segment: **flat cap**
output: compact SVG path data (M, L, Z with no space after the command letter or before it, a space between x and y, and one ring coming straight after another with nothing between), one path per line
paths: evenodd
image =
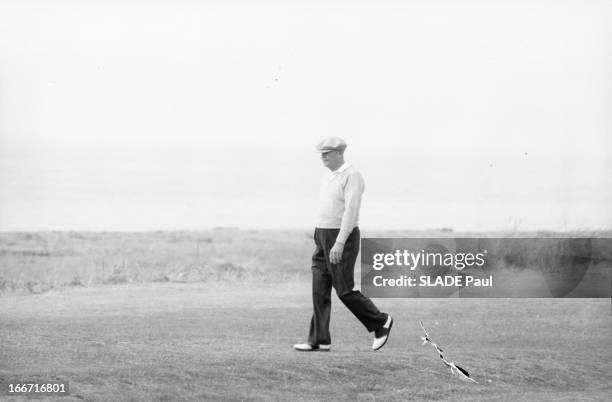
M318 152L337 151L341 151L346 150L347 144L342 138L338 137L329 137L324 139L317 144L316 148Z

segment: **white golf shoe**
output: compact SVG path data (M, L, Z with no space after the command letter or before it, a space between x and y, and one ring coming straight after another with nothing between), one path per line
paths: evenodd
M390 332L393 324L393 319L389 314L387 320L383 327L376 331L375 332L375 337L373 342L372 349L376 351L383 347L386 343L389 337Z
M317 351L326 352L330 351L330 349L331 345L327 344L311 345L307 343L304 343L300 344L295 344L293 347L295 350L303 352L313 352Z

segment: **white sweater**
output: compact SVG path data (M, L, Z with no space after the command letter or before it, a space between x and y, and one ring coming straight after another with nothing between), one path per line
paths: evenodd
M319 210L317 228L338 228L341 230L335 240L344 244L353 229L358 225L359 213L362 195L365 188L364 180L361 174L350 164L344 163L341 167L322 180L319 199Z

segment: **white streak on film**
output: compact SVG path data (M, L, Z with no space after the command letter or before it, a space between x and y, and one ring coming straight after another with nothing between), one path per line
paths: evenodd
M479 383L472 378L471 378L468 372L464 369L459 366L457 366L454 362L450 362L444 358L442 349L438 347L435 343L431 341L428 334L423 325L422 321L419 321L420 325L424 332L425 336L420 338L423 340L423 345L429 343L435 348L445 365L451 369L451 373L460 375L459 376L475 383Z

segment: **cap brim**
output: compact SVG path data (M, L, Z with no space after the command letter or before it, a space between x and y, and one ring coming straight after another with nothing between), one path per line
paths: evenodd
M341 151L344 149L342 148L335 148L333 149L316 149L317 154L318 153L321 153L335 151Z

